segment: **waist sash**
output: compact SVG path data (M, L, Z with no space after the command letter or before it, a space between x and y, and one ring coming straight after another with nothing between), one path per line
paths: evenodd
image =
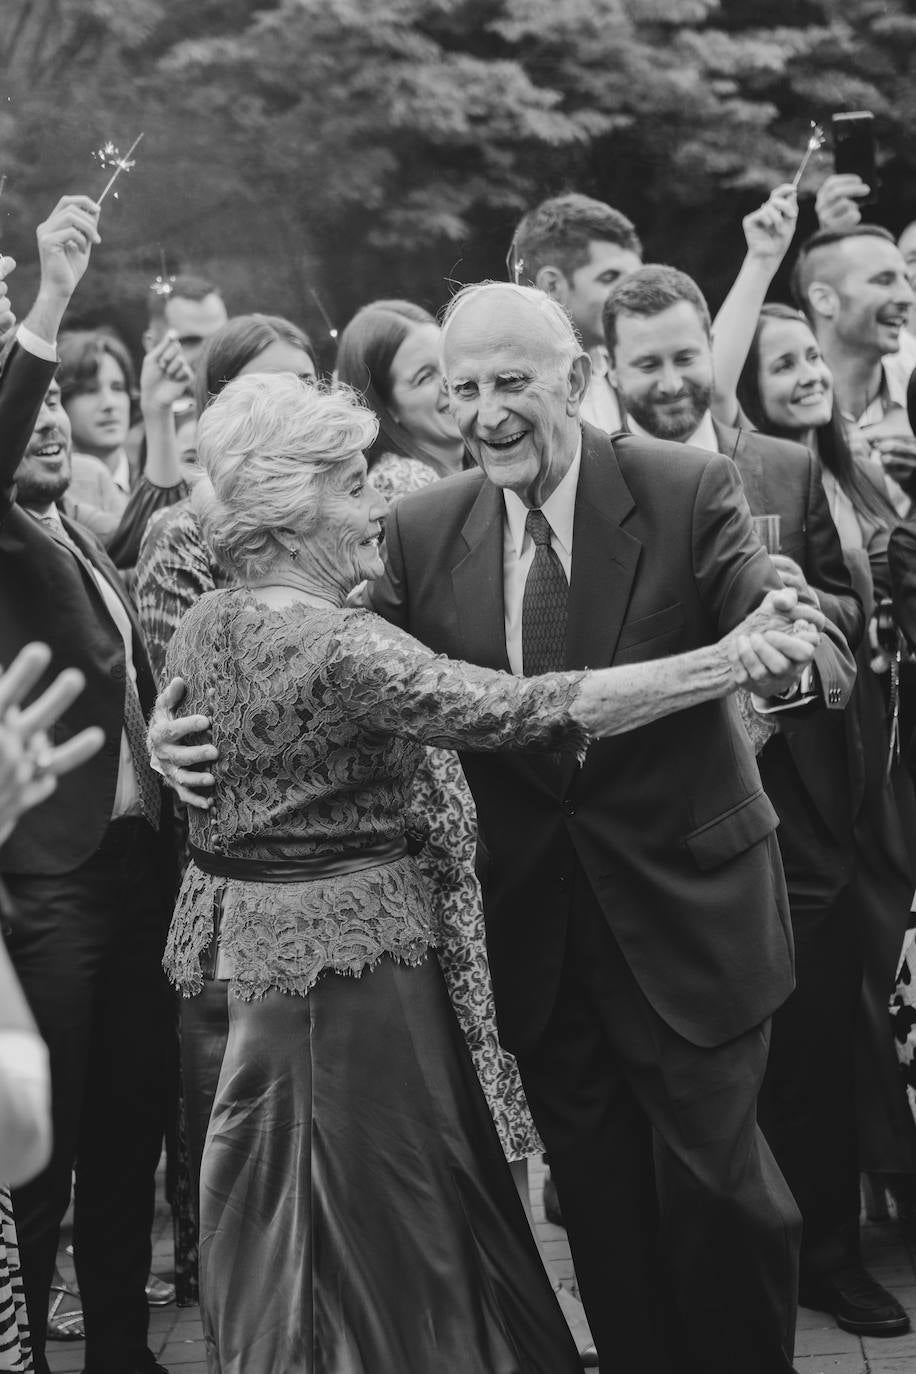
M249 858L222 855L200 849L189 843L190 857L199 869L212 875L252 882L275 883L288 883L319 880L394 862L409 853L407 838L402 835L394 839L335 853L291 859Z

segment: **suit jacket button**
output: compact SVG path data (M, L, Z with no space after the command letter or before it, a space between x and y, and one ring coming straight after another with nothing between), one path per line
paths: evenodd
M564 800L562 809L565 815L570 816L574 816L576 813L576 807L574 802L569 799Z

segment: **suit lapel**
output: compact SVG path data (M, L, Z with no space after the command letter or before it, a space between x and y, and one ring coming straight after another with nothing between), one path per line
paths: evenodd
M498 489L485 479L462 529L462 536L468 552L452 569L452 584L463 653L469 661L488 667L510 671L506 646L503 574L503 497Z
M568 669L610 666L624 620L642 548L641 542L620 526L635 504L626 484L611 441L601 433L585 425L581 466L575 506L566 665Z
M719 452L733 460L739 469L743 486L748 504L753 514L765 513L769 510L763 460L756 445L747 442L745 432L724 426L714 421Z
M87 567L90 582L107 616L109 611L97 587L92 569L97 569L118 597L131 624L132 636L132 658L137 677L137 685L144 711L148 710L156 694L156 689L142 631L136 611L117 570L106 554L96 545L94 539L87 539L85 532L75 523L64 517L60 517L70 540L76 548L78 556Z

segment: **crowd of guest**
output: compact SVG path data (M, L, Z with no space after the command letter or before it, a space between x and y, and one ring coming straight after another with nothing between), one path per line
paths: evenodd
M342 331L331 376L298 323L269 313L234 314L217 285L190 274L155 283L139 360L111 327L69 329L67 315L105 225L92 199L66 195L37 230L40 290L17 321L11 260L0 259L0 1103L0 1369L48 1372L48 1341L85 1338L87 1374L162 1370L148 1346L149 1304L200 1301L210 1370L238 1374L395 1369L548 1374L595 1365L657 1374L791 1371L798 1303L865 1337L905 1334L911 1315L863 1264L860 1214L904 1227L916 1221L916 242L863 220L858 178L829 176L816 195L820 229L798 245L796 188L782 184L743 223L748 253L715 320L698 283L674 266L644 263L639 229L615 208L571 191L535 206L519 220L507 258L509 281L465 287L437 315L401 298L367 302ZM544 1154L550 1215L568 1231L576 1289L552 1285L532 1213L527 1165ZM173 1276L151 1274L151 1231L162 1148L176 1244ZM72 1205L75 1285L60 1277L61 1224ZM792 254L791 302L772 299L773 279Z

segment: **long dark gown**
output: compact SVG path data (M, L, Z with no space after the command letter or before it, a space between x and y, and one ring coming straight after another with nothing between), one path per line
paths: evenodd
M220 756L214 808L191 816L191 845L223 860L322 865L322 877L275 882L220 876L189 864L169 938L166 967L183 992L197 992L218 918L220 971L231 977L229 1037L204 1152L201 1185L201 1304L210 1371L236 1374L578 1374L579 1360L533 1240L436 961L430 895L412 857L360 863L367 846L397 845L422 745L583 749L585 740L568 715L579 674L525 680L441 659L368 612L315 609L300 602L272 610L247 591L208 593L183 618L168 651L167 672L186 679L190 711L207 710Z

